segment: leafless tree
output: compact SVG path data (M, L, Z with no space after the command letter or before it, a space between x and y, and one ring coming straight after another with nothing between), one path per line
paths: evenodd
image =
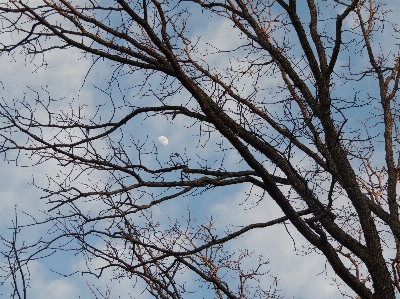
M1 107L2 129L2 151L7 154L28 152L34 159L56 161L60 167L59 177L50 178L45 191L50 206L46 219L57 227L57 237L39 246L41 250L52 247L61 239L75 239L82 254L102 259L105 263L96 276L110 268L119 277L138 277L147 283L147 289L155 298L182 298L192 294L180 277L183 271L191 272L219 298L277 298L274 288L266 288L260 281L267 262L260 258L253 269L244 269L241 262L252 254L244 250L230 253L226 244L256 228L261 237L269 227L283 223L292 225L307 241L310 247L323 254L336 275L360 298L393 299L400 290L400 228L397 187L400 167L396 157L399 149L397 92L400 72L398 41L400 28L394 21L398 8L395 4L368 0L319 1L271 0L196 0L184 2L166 0L68 1L61 0L13 1L0 3L2 35L12 34L13 38L0 42L3 56L21 53L33 59L57 51L61 59L67 48L77 48L94 64L111 62L114 67L110 86L116 82L118 71L129 79L135 98L121 88L121 101L109 93L110 109L97 106L98 112L90 117L79 114L82 107L71 104L71 110L59 110L54 102L40 95L33 101L3 99ZM235 185L250 185L261 191L260 200L275 202L284 214L276 218L238 228L235 223L222 237L214 229L217 217L199 225L190 211L182 219L170 219L169 225L161 225L152 215L153 209L179 203L189 196L199 196L206 191L211 194L221 188ZM163 161L151 140L139 140L138 124L143 120L166 117L174 124L198 129L199 151L176 152ZM230 23L231 35L237 38L233 48L219 48L190 33L193 28L222 20ZM213 146L220 157L202 158L201 147ZM229 153L240 156L241 162L234 165L225 162ZM85 174L107 174L107 180L90 180ZM93 202L102 203L89 211L86 207Z

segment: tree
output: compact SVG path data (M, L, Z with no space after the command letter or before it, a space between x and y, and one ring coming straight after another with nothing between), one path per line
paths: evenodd
M58 234L51 240L37 244L36 253L57 245L60 239L72 240L85 255L102 259L105 263L96 276L111 268L116 276L138 277L148 285L147 289L155 298L183 298L191 293L178 275L185 270L196 275L204 285L213 289L217 298L274 298L275 291L257 283L264 272L265 261L261 259L252 270L243 270L242 260L251 254L245 251L230 253L226 244L256 228L261 237L269 227L283 223L292 225L308 242L310 249L323 254L336 275L361 298L393 298L400 290L400 228L397 187L400 166L396 158L399 144L397 95L400 70L400 58L397 46L399 27L395 21L396 8L394 4L375 1L295 1L195 0L188 2L148 0L86 1L43 0L39 1L11 1L0 5L2 34L12 34L13 38L2 42L2 54L22 53L33 59L55 52L59 55L72 48L78 49L94 64L112 62L113 72L109 85L120 89L120 99L106 88L102 90L109 98L108 107L96 106L97 112L91 116L80 114L84 107L73 103L70 111L60 110L51 98L38 95L34 102L3 100L1 108L2 126L2 151L8 155L27 152L35 161L56 160L61 170L43 190L51 206L46 221L56 226ZM159 224L152 213L155 208L177 205L190 195L197 197L238 185L249 185L260 191L259 200L277 203L283 213L279 217L239 228L233 226L221 237L214 229L217 218L196 225L192 211L182 220L172 218L167 226ZM182 149L166 158L155 144L135 130L141 122L168 118L172 125L198 129L198 146L195 151ZM205 19L208 23L229 22L234 40L222 49L193 35L197 26L207 26ZM90 180L86 175L101 174L104 179ZM214 149L213 155L204 154L203 148ZM21 258L19 252L15 249L13 259ZM11 272L22 269L17 263ZM233 155L239 163L230 163Z

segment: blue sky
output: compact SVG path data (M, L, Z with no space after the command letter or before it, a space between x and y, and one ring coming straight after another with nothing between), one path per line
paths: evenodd
M99 61L84 78L91 67L91 59L85 59L80 51L69 49L45 54L47 66L38 68L41 62L40 56L31 61L16 53L13 57L4 55L0 57L0 80L3 86L1 97L8 102L25 98L32 104L37 96L57 100L52 106L67 113L76 112L79 106L84 106L81 112L88 119L94 116L105 118L115 109L115 119L119 119L129 109L128 105L160 105L160 101L147 92L149 88L159 92L162 78L157 75L153 75L142 90L140 85L144 73L129 74L129 68L122 68L119 76L109 85L113 63ZM265 230L253 230L243 237L228 244L227 248L234 250L245 244L254 254L255 260L246 260L245 266L250 267L258 262L258 254L270 262L265 269L270 271L263 282L267 288L277 275L279 279L278 288L286 298L339 298L340 293L333 280L334 276L328 265L326 274L324 257L307 249L304 239L290 226L279 225ZM218 143L222 142L218 133L200 135L200 126L180 116L171 121L170 115L130 121L123 129L123 136L119 130L112 135L114 139L124 138L124 144L132 146L126 151L134 162L137 158L137 152L132 144L144 144L141 159L148 167L156 168L158 164L156 158L162 163L167 163L173 153L192 158L192 163L208 163L216 168L222 163ZM238 227L254 222L264 222L283 215L268 196L259 201L261 192L255 188L248 197L249 185L211 190L199 195L175 199L153 209L153 215L166 227L170 218L183 221L189 206L199 222L213 216L218 231L223 232L233 224ZM85 261L82 256L75 256L71 251L31 262L29 299L94 298L87 284L99 286L104 293L108 285L111 290L111 298L144 298L150 298L144 291L144 286L140 281L134 286L133 280L112 280L112 275L108 272L99 280L91 276L78 274L64 277L54 272L67 275L86 268ZM21 212L25 211L37 219L44 219L43 211L49 209L45 199L39 199L45 194L34 185L46 188L50 178L55 178L59 168L52 160L33 167L22 167L36 164L29 157L20 155L17 166L13 163L1 162L0 199L0 217L1 233L6 235L13 219L16 205L20 223L30 223L33 219ZM233 48L242 42L228 20L210 16L190 2L180 3L175 9L185 9L193 15L188 23L189 36L194 40L200 36L199 52ZM343 79L337 78L333 98L353 99L355 90L360 91L358 96L361 100L376 93L375 80L366 79L360 82L345 83ZM350 56L354 72L367 60L352 50L341 53L339 65L345 65ZM30 227L23 230L20 239L31 244L47 231L42 227ZM223 162L234 170L246 167L234 150L227 150ZM235 67L240 65L222 54L212 54L203 59L211 65L219 67L230 62ZM184 90L168 100L191 107L196 105ZM82 175L80 181L107 182L108 178L105 173L95 172ZM251 93L251 78L246 76L236 85L246 93ZM391 32L384 32L376 38L376 49L380 50L390 37ZM345 129L350 131L360 124L353 116L352 110L345 110L350 120ZM265 80L265 87L271 90L282 80L270 77ZM101 208L99 203L91 202L84 208L96 211ZM156 139L162 135L170 139L167 146L160 144ZM5 299L9 289L1 285L0 294ZM364 118L373 108L367 106L360 118ZM334 16L339 12L331 7L328 14ZM308 161L301 161L301 156L295 156L301 166ZM281 113L279 106L273 106L277 114ZM344 285L340 290L352 294ZM102 261L94 260L92 269ZM385 46L382 51L397 50ZM47 115L38 107L37 114ZM190 275L186 273L182 279L191 279ZM100 152L105 145L99 142ZM349 40L353 38L350 34L344 36ZM204 292L198 295L207 297L208 293ZM350 28L352 24L350 19L346 25ZM399 6L391 4L394 11ZM147 154L153 150L158 154ZM388 16L395 19L395 13ZM260 100L266 94L260 93ZM340 68L336 72L340 76Z

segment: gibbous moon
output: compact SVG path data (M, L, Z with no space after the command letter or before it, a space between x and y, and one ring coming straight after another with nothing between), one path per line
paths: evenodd
M158 136L158 140L161 144L165 145L168 145L168 139L164 136L160 136L159 138Z

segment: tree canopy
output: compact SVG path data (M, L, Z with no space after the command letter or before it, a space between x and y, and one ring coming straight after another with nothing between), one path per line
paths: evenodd
M268 256L256 256L243 240L254 230L261 241L275 225L286 229L287 233L297 232L304 241L291 245L297 250L302 246L305 255L314 251L324 257L330 275L344 297L394 299L400 291L400 231L398 183L400 175L398 86L400 73L398 5L389 1L359 0L296 1L292 0L209 0L175 1L169 0L115 1L14 0L0 4L0 51L2 60L24 60L44 70L50 57L62 62L69 53L79 53L75 68L89 61L81 89L93 83L94 97L54 98L49 86L33 89L18 98L9 98L4 91L0 108L0 147L6 162L31 161L32 166L47 163L53 165L46 185L36 184L47 203L44 221L32 217L32 225L53 227L38 242L18 244L16 240L22 226L14 222L12 239L2 238L6 249L2 250L6 281L11 281L15 297L27 297L29 265L35 259L54 253L72 252L84 256L88 266L87 272L101 278L109 270L119 279L136 279L145 283L147 292L156 298L214 297L219 298L280 298L285 287L277 283L280 273L268 273ZM249 216L231 215L227 225L216 207L232 196L231 205L238 205L232 194L240 194L239 209L250 210ZM159 135L165 135L169 142L157 143ZM60 87L72 78L66 73ZM251 213L265 214L261 221ZM279 212L269 213L274 207L279 207ZM264 276L273 277L267 284ZM101 263L90 266L95 259Z

